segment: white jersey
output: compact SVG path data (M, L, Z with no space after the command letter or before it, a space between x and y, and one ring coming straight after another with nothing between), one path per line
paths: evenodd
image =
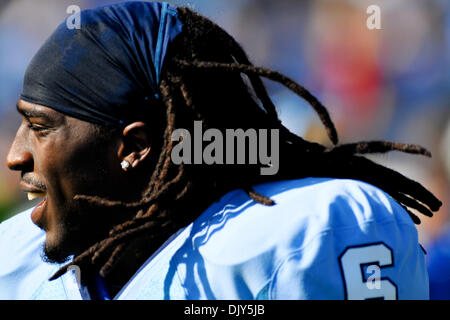
M147 260L116 296L115 299L374 299L429 299L429 288L424 253L418 241L417 229L404 209L384 192L366 183L352 180L321 178L308 178L262 184L254 187L256 191L276 201L274 206L264 206L253 201L241 190L232 191L213 204L191 224L174 235L154 254ZM44 263L40 257L41 247L46 234L31 223L29 210L0 224L0 299L89 299L87 289L77 287L75 269L50 283L47 279L61 266Z

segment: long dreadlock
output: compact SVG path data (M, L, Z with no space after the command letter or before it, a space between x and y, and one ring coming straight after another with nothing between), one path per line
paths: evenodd
M404 152L431 156L430 152L420 146L382 141L372 141L338 145L338 135L326 108L305 88L278 72L253 66L239 44L221 28L208 19L186 8L178 8L178 14L184 25L183 31L172 44L167 55L159 88L161 99L152 105L152 115L160 113L161 117L151 116L158 131L157 136L161 137L150 180L141 200L130 203L108 200L93 196L77 195L75 199L89 204L135 212L132 218L112 228L106 238L93 245L55 273L50 279L55 279L65 273L70 265L99 268L101 276L107 276L126 251L130 242L143 237L147 256L153 252L173 233L194 220L210 204L228 191L241 188L256 202L266 205L274 205L273 200L254 191L252 185L269 181L307 177L330 177L362 180L381 188L401 204L416 224L421 223L419 219L409 208L429 216L441 206L441 202L420 184L390 169L377 164L359 155L370 153L380 153L396 150ZM269 128L278 129L280 133L280 170L275 176L260 176L258 164L252 167L211 165L175 165L170 157L173 146L171 135L176 128L192 128L193 120L202 120L205 128ZM333 146L328 148L320 144L307 141L292 133L280 123L276 109L263 84L261 76L280 83L307 101L317 113L327 132Z

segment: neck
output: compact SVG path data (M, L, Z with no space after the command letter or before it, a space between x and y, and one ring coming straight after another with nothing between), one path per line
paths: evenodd
M137 239L128 244L123 248L121 256L116 260L113 267L104 278L105 283L112 300L119 292L129 281L150 256L153 252L157 250L161 244L155 245L156 243L146 238L140 238L142 239ZM150 248L150 243L154 245Z

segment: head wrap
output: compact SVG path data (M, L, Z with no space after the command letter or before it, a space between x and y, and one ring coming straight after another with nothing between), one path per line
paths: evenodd
M127 122L131 112L140 108L150 108L152 100L158 97L158 88L162 66L169 45L182 30L182 22L178 19L176 7L164 3L152 2L126 2L80 12L81 25L79 29L70 29L64 20L31 60L25 74L21 99L30 102L46 106L73 117L99 124L119 126Z

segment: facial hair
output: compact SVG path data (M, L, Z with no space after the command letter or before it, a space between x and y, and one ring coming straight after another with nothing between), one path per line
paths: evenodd
M94 205L85 201L74 201L72 205L66 207L57 226L57 238L50 244L47 240L43 247L42 257L44 261L51 263L56 263L60 264L68 261L71 257L79 254L98 242L108 237L109 231L116 225L130 217L126 212L110 208L100 205Z

